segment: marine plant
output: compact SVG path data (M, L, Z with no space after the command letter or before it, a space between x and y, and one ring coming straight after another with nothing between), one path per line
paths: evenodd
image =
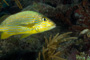
M60 35L59 34L58 32L55 36L52 37L51 35L48 40L45 36L45 46L43 46L42 51L43 52L39 52L39 54L37 60L42 60L40 59L47 60L68 60L63 57L62 56L65 51L66 50L64 45L61 43L64 43L71 40L76 39L78 38L76 37L70 37L67 35L73 33L71 32L66 32L68 33L64 33ZM61 51L57 50L61 47L63 47L63 49L61 49ZM64 51L62 51L62 50L63 50Z
M21 9L23 8L19 0L14 0L18 7ZM3 0L4 3L8 6L9 6L9 3L5 0ZM2 2L1 4L3 4Z

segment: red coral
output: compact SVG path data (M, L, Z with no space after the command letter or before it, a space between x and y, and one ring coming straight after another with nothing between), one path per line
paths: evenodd
M74 12L78 14L79 15L79 19L76 21L76 25L71 25L73 26L69 28L73 31L80 31L86 28L90 29L90 13L89 4L88 0L83 0L77 7L79 8L74 11Z

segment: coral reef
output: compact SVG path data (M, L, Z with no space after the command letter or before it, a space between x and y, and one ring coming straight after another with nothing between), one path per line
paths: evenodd
M67 24L71 25L70 29L73 31L78 31L78 32L82 31L82 30L87 28L90 29L89 27L90 25L90 21L89 23L90 17L89 18L90 14L89 1L88 0L84 0L79 4L70 9L68 10L71 10L67 13L68 15L70 11L74 11L73 13L74 13L73 17L74 15L74 20L73 21L67 20L71 22L72 23L68 23L67 21ZM70 16L69 14L68 17ZM68 19L70 19L69 17ZM75 10L73 10L73 9L74 9ZM75 20L77 21L74 21ZM73 24L73 22L74 22L74 23ZM75 24L75 22L76 22L76 23Z
M90 60L90 56L86 54L83 52L82 52L78 55L76 55L76 60ZM86 59L86 57L87 57L87 58Z
M70 51L69 53L69 56L68 57L69 60L79 60L79 59L84 60L84 59L87 60L90 59L89 57L90 57L90 42L89 41L90 41L90 30L89 29L86 29L80 32L79 36L78 36L78 39L76 41L75 40L74 43L68 46L67 48L69 49L68 51ZM84 54L81 54L83 52ZM81 59L81 56L82 56L82 59ZM71 50L71 51L70 51ZM74 51L73 50L74 50ZM83 55L83 56L82 56Z
M55 29L42 33L30 36L24 39L21 40L17 39L21 36L20 35L16 36L13 36L5 40L0 40L0 57L9 53L11 53L11 51L23 51L36 52L40 51L39 54L39 58L38 56L37 60L90 60L89 57L90 59L90 1L88 0L10 0L3 0L3 2L0 0L0 22L2 22L5 18L11 14L15 13L22 10L23 11L27 10L31 10L39 12L53 20L56 23L57 27ZM46 36L45 38L45 42L44 41L44 37L42 36ZM57 34L55 34L59 32L60 34L62 35ZM72 31L72 33L71 32L67 32L67 30L68 31ZM49 35L53 35L51 36L49 38ZM45 43L44 47L43 45L44 43ZM64 33L64 34L62 34L60 33ZM67 35L70 34L71 34L71 35ZM76 37L71 37L74 36ZM29 60L31 59L26 59ZM43 46L43 48L41 47ZM64 28L66 29L63 29ZM87 30L84 30L85 29ZM50 39L47 39L48 38Z

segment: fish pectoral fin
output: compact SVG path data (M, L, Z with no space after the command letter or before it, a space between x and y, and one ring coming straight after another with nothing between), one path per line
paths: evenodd
M21 36L20 39L22 39L27 37L32 34L25 34Z
M34 23L26 25L29 27L31 27L35 25L35 23Z
M13 35L14 34L8 34L7 32L3 32L2 34L1 32L1 39L5 39Z
M30 28L36 24L34 23L30 24L21 24L21 26L27 27L31 27Z

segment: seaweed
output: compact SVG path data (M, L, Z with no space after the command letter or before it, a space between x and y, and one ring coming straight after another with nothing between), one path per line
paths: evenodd
M43 52L39 52L39 54L37 60L41 60L41 55L43 58L43 60L68 60L62 57L62 56L65 51L65 47L63 47L63 53L62 51L58 51L58 47L59 48L63 46L62 43L65 42L69 41L73 39L77 39L77 37L68 37L68 34L71 34L73 32L66 32L68 33L64 33L60 35L59 34L58 32L52 39L52 36L48 37L50 38L48 40L45 36L45 46L43 46L42 51Z
M20 9L22 9L23 8L19 0L14 0L17 5L19 8ZM5 3L8 7L9 6L11 5L5 0L3 0L4 3L1 3L3 5ZM2 7L2 6L1 5L1 7Z

